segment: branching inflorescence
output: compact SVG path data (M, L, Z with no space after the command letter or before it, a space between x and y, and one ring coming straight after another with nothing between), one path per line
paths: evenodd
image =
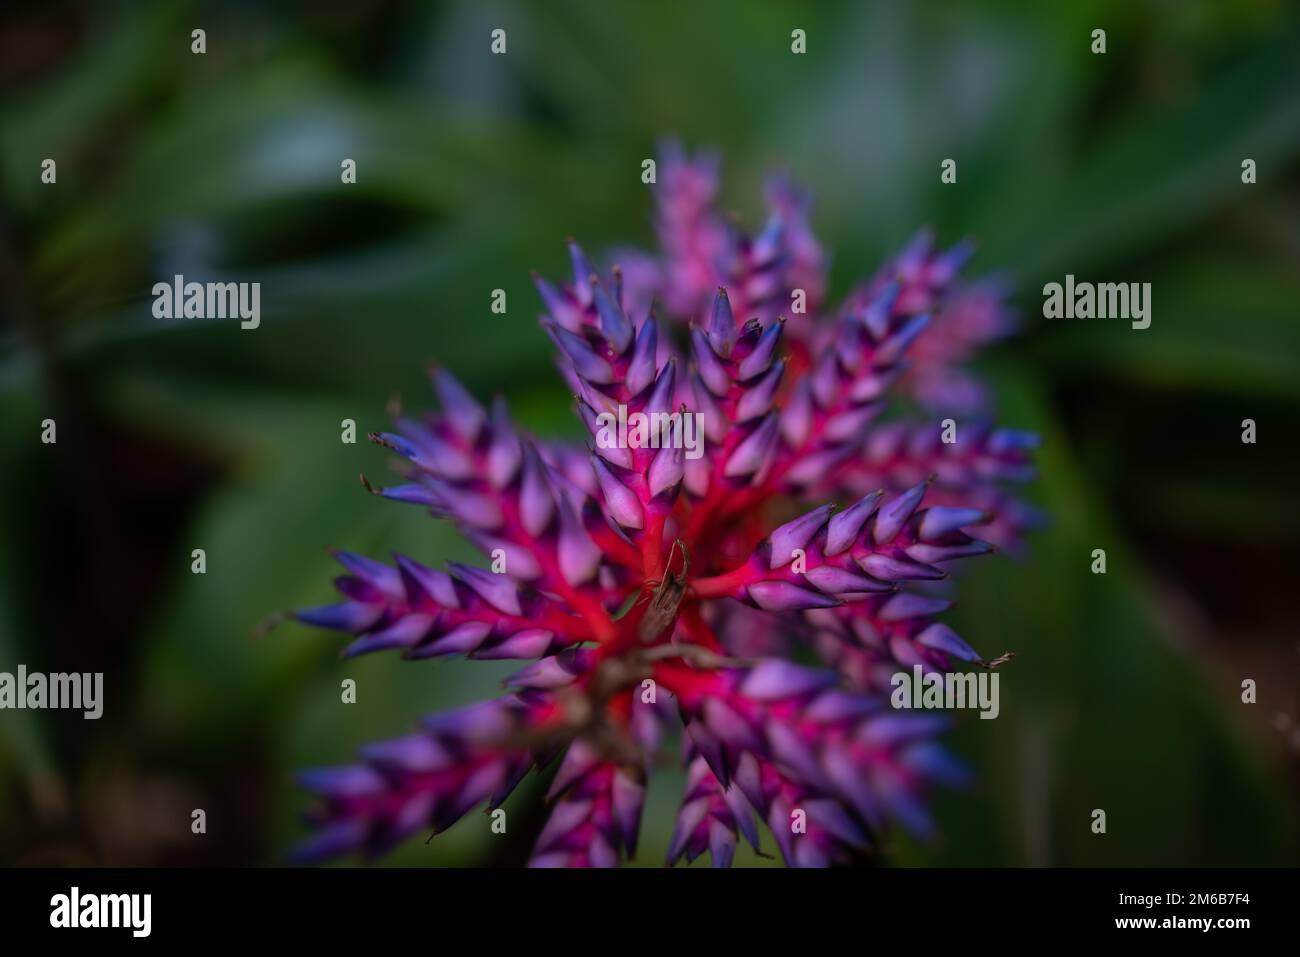
M393 432L371 436L403 458L404 484L371 491L448 519L491 559L493 570L452 563L438 571L399 555L389 564L341 552L340 603L298 612L301 622L353 634L346 655L393 649L410 659L446 656L529 660L497 699L428 717L417 732L365 748L357 764L305 773L304 785L320 796L304 860L356 851L375 856L416 832L447 829L473 807L499 805L531 769L558 765L549 787L549 819L534 844L533 865L608 867L635 852L648 773L678 726L687 780L668 860L711 854L714 865L729 865L739 839L760 847L760 819L791 866L848 863L872 854L891 819L920 836L932 831L924 796L931 783L960 784L966 773L936 741L944 717L892 710L887 689L895 671L985 667L979 655L940 618L951 604L928 584L947 577L950 563L1017 543L1031 516L1008 488L1031 477L1032 435L969 423L953 444L941 441L938 414L977 414L986 397L977 383L954 365L1011 327L999 285L958 281L968 248L939 251L924 234L834 311L826 307L824 255L807 222L807 200L782 180L770 185L768 225L751 237L716 212L717 160L669 148L660 163L656 224L662 255L628 254L604 277L571 242L572 283L536 282L546 312L541 320L589 434L586 446L537 441L514 428L501 399L486 409L444 370L433 373L441 412L399 419ZM691 457L665 434L617 445L601 429L621 405L624 414L701 415L703 454ZM892 394L906 407L880 422Z

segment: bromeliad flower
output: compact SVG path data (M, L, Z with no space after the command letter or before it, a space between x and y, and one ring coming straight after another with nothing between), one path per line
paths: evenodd
M515 428L502 399L485 408L444 370L433 373L442 411L398 420L394 431L371 436L402 458L403 484L369 490L445 517L491 559L492 570L453 563L438 571L402 555L389 564L341 552L340 602L297 613L302 622L352 634L345 655L392 649L411 659L447 656L528 660L499 699L427 717L417 732L365 748L354 765L307 773L302 783L320 797L304 859L356 851L375 856L416 832L447 829L473 807L499 805L531 770L552 766L549 819L535 841L532 863L541 866L608 866L635 853L648 777L676 725L688 776L668 860L703 855L725 867L741 838L758 849L763 821L786 862L800 867L852 862L873 853L891 820L922 836L932 831L924 794L933 783L960 784L966 774L936 741L945 719L891 710L887 690L894 672L987 666L941 618L951 603L928 587L958 562L1017 542L1031 515L1006 488L1031 477L1032 435L971 424L954 445L940 442L938 422L881 420L893 387L912 380L925 392L943 391L945 365L1004 328L1005 309L992 286L957 284L966 249L940 252L922 237L834 313L824 308L824 256L807 223L807 199L781 181L769 190L772 220L753 238L715 213L717 159L691 160L678 150L665 157L656 222L664 253L601 276L573 243L571 283L536 282L546 312L542 319L588 435L586 446L540 442ZM688 454L676 437L684 415L700 416L704 454ZM610 441L606 422L649 422L621 443ZM948 317L956 331L928 345Z

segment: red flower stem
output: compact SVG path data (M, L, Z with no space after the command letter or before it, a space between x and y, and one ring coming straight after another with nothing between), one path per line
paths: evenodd
M740 567L719 575L697 579L691 582L691 591L696 598L711 598L731 595L739 589L759 579L762 575L748 562Z

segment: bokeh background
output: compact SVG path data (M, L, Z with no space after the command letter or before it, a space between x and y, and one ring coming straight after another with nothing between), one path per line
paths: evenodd
M833 291L841 293L922 225L981 243L974 269L1013 272L1026 328L981 361L1005 424L1044 433L1035 500L1053 515L1024 559L976 563L953 622L978 648L1019 654L1004 670L1001 718L964 721L952 740L981 776L973 793L938 796L939 844L891 839L884 860L899 864L1296 864L1298 731L1296 438L1300 429L1300 15L1284 2L895 2L197 3L8 3L0 18L0 669L105 671L106 713L0 712L0 861L10 864L273 864L301 833L294 768L347 761L362 741L405 732L422 713L490 694L511 664L338 659L340 640L290 624L257 641L251 630L271 611L328 601L334 568L324 545L436 561L472 554L445 526L363 493L356 474L386 475L384 450L339 442L341 419L380 429L390 397L426 402L425 361L441 361L483 396L504 389L522 424L542 435L578 435L540 329L528 269L560 274L570 233L591 249L651 242L650 199L639 166L665 134L724 149L727 203L753 221L763 175L784 168L817 192L814 224L834 254ZM262 282L262 325L151 319L150 286L173 273ZM519 864L540 821L529 809L535 782L510 799L511 836L494 838L476 814L427 846L416 840L388 860L403 864ZM1121 321L1044 322L1040 287L1065 275L1153 284L1154 324L1141 333ZM668 767L651 790L640 864L661 862L682 777ZM939 184L942 158L958 158L959 185ZM58 159L58 185L39 184L42 158ZM507 29L508 55L488 54L493 28ZM1109 574L1090 574L1091 549L1107 549ZM358 161L357 185L340 185L341 158ZM38 441L44 417L58 420L57 446ZM357 679L358 703L340 705L339 682ZM790 54L792 28L807 30L808 54ZM1090 31L1107 29L1108 53L1090 54ZM1242 418L1257 420L1258 445L1241 444ZM207 575L189 573L194 547L207 549ZM1090 833L1091 809L1107 810L1108 834ZM488 310L495 287L508 291L507 316ZM207 810L208 834L189 833L194 807ZM1242 185L1240 162L1257 160L1259 184ZM207 30L207 55L190 54L193 28ZM1245 677L1258 681L1258 704L1240 702Z

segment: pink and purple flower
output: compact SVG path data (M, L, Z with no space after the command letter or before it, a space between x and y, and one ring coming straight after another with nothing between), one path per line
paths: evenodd
M763 822L785 862L799 867L849 863L871 855L892 821L923 837L933 831L925 794L933 784L959 785L967 774L937 741L946 719L891 710L886 689L894 671L985 666L979 654L942 620L951 603L928 587L961 561L1017 544L1034 515L1010 490L1032 477L1033 435L970 422L955 444L940 442L939 413L965 414L986 406L984 390L956 365L1012 327L1001 284L959 280L968 247L942 251L924 234L834 310L827 305L825 256L808 223L809 200L783 180L770 185L768 223L753 237L716 212L718 161L670 147L661 161L655 222L661 254L630 254L604 275L571 243L572 281L536 280L545 311L542 321L589 437L584 446L540 441L514 426L502 399L484 407L444 370L433 373L442 411L399 419L391 432L371 436L402 459L403 483L371 491L449 520L490 559L493 570L449 562L440 571L399 555L389 563L340 552L339 602L297 613L302 622L351 634L347 655L394 649L410 659L450 656L527 661L498 699L430 716L412 734L366 747L355 764L303 774L303 785L320 797L302 857L380 853L416 833L447 829L473 807L497 807L530 771L552 767L549 818L534 843L537 866L610 866L635 853L648 776L677 728L687 779L668 858L730 863L740 839L759 849ZM631 413L661 424L687 413L701 416L704 454L690 458L663 435L615 444L596 441L602 416ZM890 408L899 393L912 417Z

